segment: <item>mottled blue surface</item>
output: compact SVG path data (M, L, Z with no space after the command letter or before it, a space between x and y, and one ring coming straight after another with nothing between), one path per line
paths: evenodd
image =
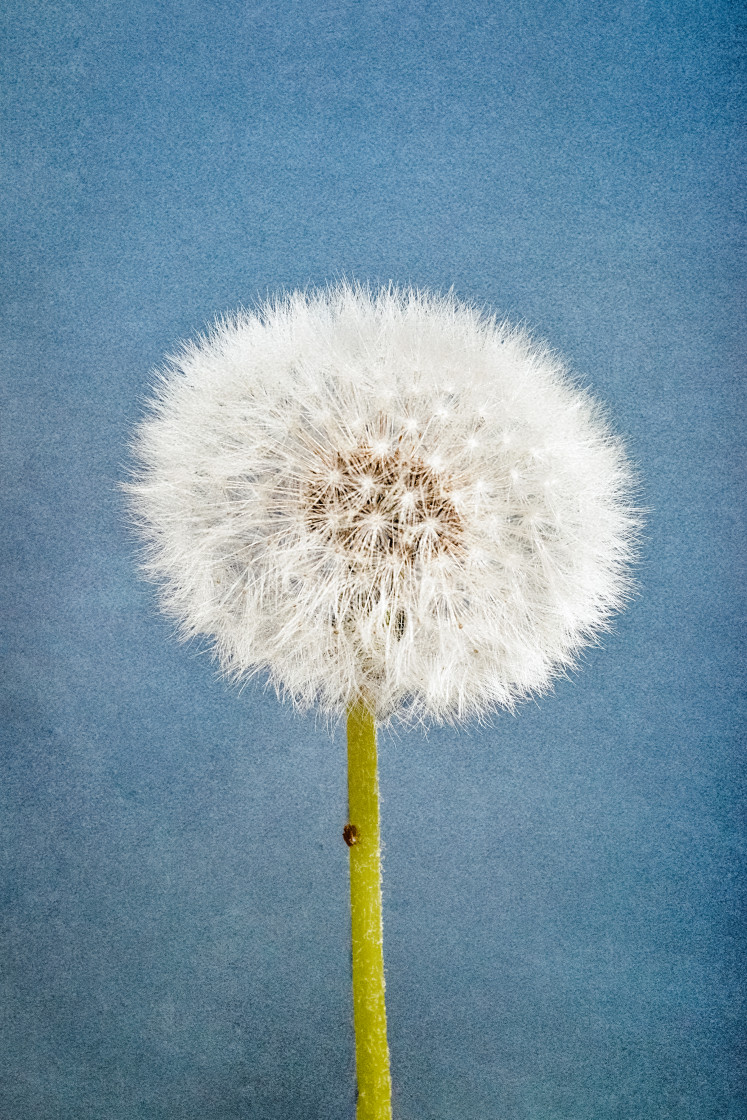
M740 802L743 779L739 758L737 279L738 180L736 10L732 3L632 2L218 2L11 0L5 11L4 149L3 500L4 691L2 807L3 1034L0 1055L1 1120L352 1120L354 1097L343 735L292 714L257 684L238 691L221 682L204 651L178 645L137 572L118 487L152 367L179 338L264 292L346 276L446 288L524 320L561 350L608 404L640 470L649 514L637 600L573 679L490 728L383 736L381 746L389 1019L397 1120L736 1120L746 1114L738 1083Z

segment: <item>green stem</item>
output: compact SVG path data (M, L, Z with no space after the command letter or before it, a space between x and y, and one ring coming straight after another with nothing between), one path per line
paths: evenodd
M357 1120L391 1120L391 1086L385 1009L379 815L376 734L373 716L363 704L351 708L348 717L348 775L349 823L345 836L350 846L350 872L353 997L358 1091Z

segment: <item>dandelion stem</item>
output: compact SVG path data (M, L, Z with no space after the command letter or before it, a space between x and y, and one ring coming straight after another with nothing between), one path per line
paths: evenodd
M350 872L352 951L352 973L358 1092L357 1120L391 1120L391 1086L386 1024L382 912L379 816L376 734L373 716L363 704L351 708L348 715L348 778L349 822L354 828L350 841Z

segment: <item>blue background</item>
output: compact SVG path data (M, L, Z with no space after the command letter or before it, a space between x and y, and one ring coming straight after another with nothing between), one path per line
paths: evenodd
M66 2L6 5L4 356L4 719L2 801L3 1032L0 1095L2 1120L351 1120L355 1107L350 978L344 734L284 708L257 682L240 691L223 683L203 650L179 645L138 574L118 483L127 474L127 441L161 354L221 312L275 290L347 277L423 284L498 308L552 341L608 405L640 471L648 516L637 599L570 681L489 727L381 736L388 1006L397 1120L707 1120L745 1116L738 1080L740 799L739 757L737 281L738 180L736 7L726 3L468 2Z

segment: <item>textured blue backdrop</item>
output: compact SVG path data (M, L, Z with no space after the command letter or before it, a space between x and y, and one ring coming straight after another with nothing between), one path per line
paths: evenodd
M4 576L3 979L0 1117L17 1120L351 1120L354 1100L343 735L284 709L259 683L239 692L221 682L204 650L178 645L137 572L118 487L152 367L169 347L222 311L272 290L347 277L445 287L525 321L559 348L608 405L640 469L649 516L637 600L571 681L490 727L381 737L386 955L396 1120L711 1120L744 1117L733 1047L738 1034L738 598L735 200L738 196L735 4L683 0L471 2L47 0L42 4L6 4L4 356Z

